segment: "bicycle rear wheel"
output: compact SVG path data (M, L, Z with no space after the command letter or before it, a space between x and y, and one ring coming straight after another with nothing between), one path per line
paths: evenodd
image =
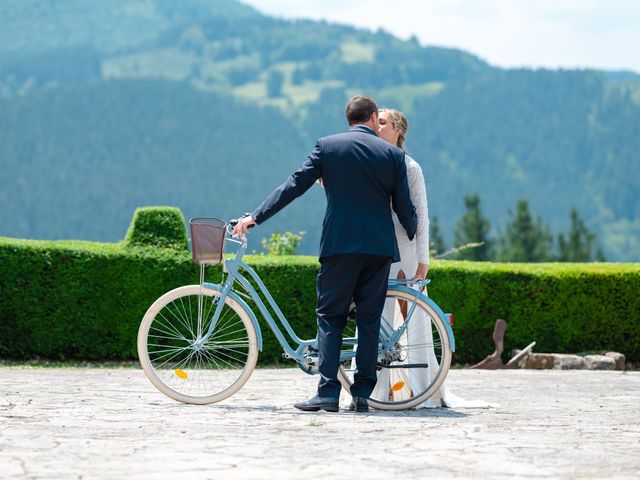
M378 356L378 382L369 400L369 405L373 408L384 410L401 410L416 407L434 395L442 384L448 372L452 356L448 332L442 320L435 310L426 302L409 292L394 290L388 290L381 321L381 344L390 332L399 328L403 323L407 322L405 331L390 351ZM340 366L338 378L349 393L355 371L355 361L350 361ZM357 336L357 331L348 325L343 336Z
M185 403L198 404L214 403L226 399L242 387L250 376L256 364L258 353L256 332L248 313L231 297L227 296L217 323L210 338L205 343L198 343L198 339L208 330L217 304L215 300L221 295L217 291L196 285L189 285L171 290L156 300L147 311L141 323L138 334L138 354L143 370L151 382L163 393L171 398Z

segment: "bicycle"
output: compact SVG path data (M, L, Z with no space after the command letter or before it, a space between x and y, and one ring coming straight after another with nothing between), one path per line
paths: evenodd
M174 400L194 404L207 404L222 401L235 393L246 383L255 367L258 355L262 348L262 334L256 315L244 299L252 299L283 349L285 358L293 359L306 374L318 373L318 338L306 340L298 337L257 273L242 260L249 243L246 237L236 238L230 234L237 220L228 223L212 218L196 218L190 220L193 262L200 265L200 284L179 287L164 294L151 305L142 320L137 338L138 355L145 374L156 388ZM433 300L421 293L428 281L390 280L381 322L378 361L379 378L385 377L384 389L368 400L371 407L382 410L399 410L415 407L433 395L443 382L448 372L455 343L451 327L452 315L443 313ZM343 335L343 344L340 356L339 380L348 393L353 380L357 334L355 323L348 319ZM215 284L204 281L205 265L224 263L222 283ZM225 246L230 243L237 245L235 256L225 258ZM279 325L268 310L267 305L275 312ZM233 288L235 284L241 285L245 292ZM253 281L262 295L256 291L249 278ZM355 313L352 308L348 317L353 318Z

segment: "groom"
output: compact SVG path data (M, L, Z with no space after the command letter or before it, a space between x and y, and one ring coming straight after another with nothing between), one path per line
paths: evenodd
M328 200L320 242L320 269L317 279L317 312L320 379L316 397L293 405L300 410L337 412L341 385L337 377L343 332L351 299L355 300L358 343L356 358L357 370L351 390L353 398L350 410L368 411L367 401L377 381L377 357L380 319L385 300L390 263L400 260L391 213L391 205L411 240L416 233L417 217L409 196L404 151L378 137L378 107L370 97L357 96L350 99L346 107L346 118L351 128L346 132L319 139L306 161L250 215L241 219L234 229L234 235L242 236L255 224L263 223L311 187L320 177Z

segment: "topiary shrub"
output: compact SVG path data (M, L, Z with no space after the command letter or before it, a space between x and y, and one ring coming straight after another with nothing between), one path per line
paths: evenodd
M184 218L180 210L175 207L152 206L150 207L142 207L135 210L132 221L125 238L125 246L157 247L162 248L171 248L180 250L187 249L188 244Z

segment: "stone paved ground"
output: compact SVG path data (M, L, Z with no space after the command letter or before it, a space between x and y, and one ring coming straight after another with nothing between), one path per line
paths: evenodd
M442 409L389 413L352 414L344 410L337 414L298 413L291 402L307 397L314 389L316 380L295 369L256 370L246 386L232 398L217 405L195 406L176 403L157 392L139 369L38 369L0 368L0 479L29 478L235 479L254 478L302 479L319 477L368 479L477 478L560 478L565 479L640 478L640 372L552 371L492 371L452 370L447 383L454 393L470 399L481 399L502 404L498 409L453 411Z

